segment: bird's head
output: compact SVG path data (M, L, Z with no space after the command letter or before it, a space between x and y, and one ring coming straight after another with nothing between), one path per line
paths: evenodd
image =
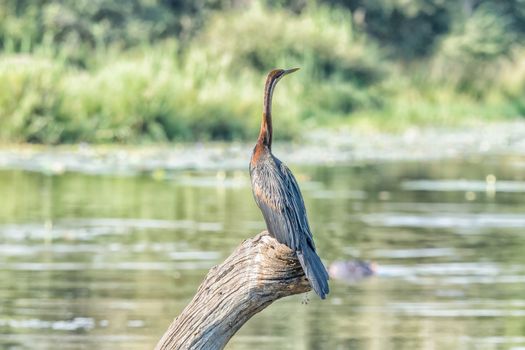
M298 68L294 68L290 69L275 69L273 70L268 74L267 81L277 82L283 77L300 69Z

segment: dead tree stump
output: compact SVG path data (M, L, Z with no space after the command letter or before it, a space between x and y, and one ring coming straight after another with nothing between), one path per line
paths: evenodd
M158 343L155 349L207 349L223 349L232 336L255 314L262 310L276 300L283 297L306 292L311 289L295 253L286 246L279 243L265 231L252 238L246 240L221 264L212 268L198 289L195 296L178 317L174 320Z

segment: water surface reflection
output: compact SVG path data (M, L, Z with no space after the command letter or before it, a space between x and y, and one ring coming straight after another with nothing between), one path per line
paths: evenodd
M377 275L353 285L332 280L332 293L325 303L310 295L310 305L301 305L302 295L278 301L246 324L230 343L229 349L517 349L525 347L525 219L524 174L519 166L525 159L500 156L462 160L369 164L326 167L292 167L301 184L319 251L326 262L355 259L373 260L377 265ZM95 176L70 173L51 175L15 170L1 170L0 179L0 349L151 349L173 317L186 305L209 268L223 260L241 241L265 228L262 218L252 199L247 171L172 171L160 177L149 173L138 176Z

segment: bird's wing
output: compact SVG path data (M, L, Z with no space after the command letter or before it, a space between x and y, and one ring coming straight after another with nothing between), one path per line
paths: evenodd
M284 164L277 160L274 167L267 167L253 175L258 178L252 179L254 197L264 216L270 233L276 236L277 240L285 244L294 250L302 250L301 245L308 242L315 251L312 235L309 226L305 207L298 184L292 173Z

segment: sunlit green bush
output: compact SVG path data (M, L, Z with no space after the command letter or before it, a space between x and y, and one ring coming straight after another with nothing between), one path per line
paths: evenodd
M509 18L498 11L496 6L486 3L476 8L474 12L463 21L457 23L451 32L443 38L439 49L430 64L433 70L433 78L448 84L454 89L480 96L490 92L490 86L487 81L498 80L502 66L511 56L512 49L518 44L516 33L511 30L511 22Z
M246 67L253 68L260 72L265 72L279 65L302 67L307 73L324 79L336 76L360 84L366 84L380 77L380 58L377 50L372 50L372 45L366 45L363 38L353 34L351 13L347 10L322 7L311 7L297 15L283 9L271 10L256 2L248 10L223 13L213 16L194 42L192 49L206 51L205 60L224 69L237 71ZM190 49L189 57L193 54Z
M170 11L181 6L189 12L195 4L189 0L181 3L143 0L122 1L122 13L115 13L116 2L103 0L70 2L44 1L39 8L34 2L7 0L0 5L0 134L0 142L30 142L49 143L72 142L148 142L214 140L243 140L256 138L260 122L264 78L269 69L277 67L301 67L299 71L280 82L274 100L276 140L295 138L309 127L365 124L380 128L400 129L413 124L452 124L466 121L525 115L525 74L522 65L524 52L516 33L516 21L502 5L481 5L463 19L459 14L450 32L435 39L440 44L432 57L406 61L389 55L392 50L381 46L364 29L368 14L351 13L346 7L329 7L316 2L301 5L294 12L271 1L256 1L228 7L219 0L212 0L228 9L210 11L204 18L204 8L198 8L202 26L184 22L184 15ZM403 17L415 16L419 24L426 6L420 0L413 5L403 5ZM370 6L382 6L382 0L375 0ZM425 49L427 53L435 47L433 43ZM441 4L439 13L449 5ZM177 39L169 36L179 32Z
M386 73L378 50L361 36L353 33L351 12L345 10L322 7L312 7L297 15L283 9L271 10L256 3L246 11L233 11L213 17L188 50L187 59L197 70L206 72L206 78L218 71L225 71L232 77L247 69L255 72L261 77L272 68L281 67L301 67L301 71L286 80L286 89L292 93L288 96L283 96L281 101L287 101L283 118L293 119L297 122L312 117L345 117L355 110L380 104L380 99L372 90L364 91L381 80ZM294 103L298 105L295 109L289 106ZM261 79L258 86L262 86Z
M373 49L352 36L350 14L342 14L322 8L296 16L284 10L269 10L257 4L242 16L236 10L212 19L200 35L182 54L173 40L148 48L137 48L123 52L102 50L93 55L91 69L84 69L71 64L70 57L62 60L41 60L51 67L44 67L37 58L27 58L32 61L9 74L11 63L4 62L5 82L16 78L28 85L2 94L2 114L9 120L2 134L3 140L14 140L15 134L22 140L38 142L114 142L188 140L243 139L257 135L262 107L262 98L265 75L270 68L298 66L303 69L280 83L274 105L278 138L284 139L296 136L304 120L319 121L346 117L355 110L372 106L380 100L365 88L379 81L384 74ZM19 60L21 56L13 55L11 61ZM23 108L12 104L19 100ZM266 25L268 29L261 32L260 27Z
M70 123L71 127L65 139L71 141L78 139L100 142L146 140L155 141L209 139L239 139L246 136L249 122L249 108L243 107L242 101L234 98L242 89L241 83L232 85L226 76L223 81L211 80L203 86L190 74L184 71L174 56L159 48L151 52L130 57L121 57L115 61L90 74L78 72L64 79L65 97L60 109L60 114L71 116ZM232 96L229 101L226 96Z
M0 58L0 141L22 141L51 143L59 141L62 130L65 126L58 113L63 96L61 86L61 78L65 72L64 67L52 61L23 55Z

